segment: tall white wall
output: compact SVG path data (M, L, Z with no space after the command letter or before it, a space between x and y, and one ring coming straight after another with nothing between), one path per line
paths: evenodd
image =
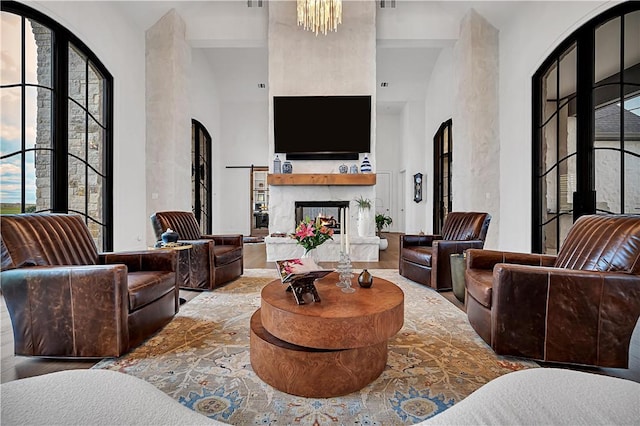
M429 138L425 134L425 107L424 102L412 101L406 104L403 110L402 121L402 130L403 142L402 161L404 165L405 175L405 223L406 233L412 234L422 232L426 233L430 226L427 222L427 205L425 201L425 186L423 182L423 200L417 204L414 200L413 186L413 176L417 173L427 174L428 165L425 160L427 150L432 149Z
M191 124L188 80L191 57L191 49L185 38L185 23L173 8L146 32L146 118L147 134L146 141L147 217L157 211L176 210L192 211L191 157ZM149 236L146 241L150 244L156 240L155 236Z
M433 232L433 206L434 193L433 189L434 179L433 137L438 130L441 124L453 117L455 85L452 71L453 67L453 49L449 47L441 50L431 75L426 94L425 111L425 136L427 143L425 162L426 168L424 194L428 228L429 234ZM453 145L456 143L456 122L452 122ZM457 173L455 168L457 164L454 157L453 174Z
M92 50L113 76L114 83L113 90L114 116L113 151L114 243L114 250L140 249L146 247L147 234L152 232L146 210L145 145L145 33L134 26L114 5L104 2L43 2L25 2L28 6L33 7L56 21L73 33Z
M216 79L212 77L211 67L204 52L200 49L193 49L191 65L189 72L189 90L191 117L201 123L208 131L212 139L212 165L215 172L219 168L217 151L219 151L222 144L221 139L221 109ZM209 190L212 196L212 223L219 219L216 213L215 206L219 205L216 195L216 186L218 183L214 172L212 176L213 189Z
M391 195L390 206L383 206L390 209L388 214L394 221L390 227L385 228L385 231L398 232L404 232L404 229L399 229L400 221L398 220L400 212L400 198L398 193L399 179L400 178L399 171L401 167L402 123L402 117L400 112L384 113L379 112L376 116L376 149L375 156L377 160L377 173L388 172L391 176ZM376 198L380 198L380 194L376 194ZM377 205L378 208L382 207Z
M222 102L221 107L221 136L219 141L215 143L216 147L214 154L215 185L214 198L214 223L213 230L217 233L240 233L244 235L250 235L251 231L250 180L250 166L268 166L268 108L265 102ZM234 168L238 166L243 168Z

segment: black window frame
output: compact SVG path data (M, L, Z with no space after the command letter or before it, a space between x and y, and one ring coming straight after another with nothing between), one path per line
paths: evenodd
M543 171L542 107L544 100L542 94L542 82L548 70L553 66L554 62L558 63L563 53L575 44L577 48L575 110L579 121L576 131L576 163L577 171L576 190L573 194L573 222L583 215L596 213L595 168L595 109L593 91L597 86L595 80L595 68L596 30L603 24L615 18L640 10L640 3L629 1L610 8L584 24L561 42L539 67L532 78L532 195L531 248L533 253L542 253L544 244L543 229L545 224L542 212L542 199L545 195L542 184ZM620 98L624 99L624 83L620 82ZM624 114L620 114L621 123L620 128L624 130ZM622 57L625 42L621 41L621 55ZM621 173L622 187L624 189L624 173ZM620 140L624 148L624 131ZM560 247L561 241L556 241L556 247ZM560 239L560 232L556 232L556 238ZM621 164L625 164L623 155ZM624 32L624 24L620 31Z
M26 5L13 1L2 1L0 5L0 11L15 14L22 18L24 28L24 19L33 19L52 31L52 112L51 143L52 157L51 180L51 202L50 211L56 213L76 213L82 215L86 224L91 220L103 227L103 246L98 248L104 251L111 251L113 247L113 76L87 45L66 28L48 16ZM68 189L68 112L68 103L74 101L68 92L69 64L68 53L71 46L82 54L100 73L104 80L103 114L104 114L103 165L102 172L104 179L102 206L102 223L90 217L87 212L78 212L69 210ZM39 87L38 85L25 82L24 69L25 44L23 30L22 39L22 81L18 84L1 85L1 88L21 86L24 94L24 87ZM25 99L23 95L22 102L22 152L25 152ZM25 165L23 156L22 167L22 187L21 212L25 210Z
M434 177L433 232L438 235L442 229L446 215L445 212L451 212L452 208L452 190L451 186L452 168L453 157L452 152L452 119L449 119L442 123L433 138L434 156ZM445 178L444 174L445 164L448 172ZM446 180L447 195L445 193L445 180ZM447 204L445 209L445 195ZM445 140L445 130L447 130L446 136Z
M212 188L212 139L208 131L201 122L192 118L192 142L193 146L192 159L192 179L193 185L192 210L199 224L203 234L212 234L212 198L211 194ZM206 193L206 200L201 199L203 181L205 182L204 189ZM209 167L204 167L200 162L200 157L204 157L205 164ZM201 147L201 134L207 146ZM201 210L204 204L206 211Z

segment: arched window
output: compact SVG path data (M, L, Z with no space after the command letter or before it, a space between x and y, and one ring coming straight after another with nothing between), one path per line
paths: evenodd
M441 232L446 217L452 208L452 189L451 185L452 175L452 119L450 119L441 124L433 139L434 151L434 199L433 232L437 234Z
M192 118L192 208L195 216L199 223L202 234L211 234L211 213L212 209L211 198L211 183L212 179L211 160L211 148L212 140L208 130L198 121Z
M84 217L98 248L102 250L112 250L112 77L88 47L62 26L44 15L19 3L8 1L1 3L2 53L1 69L2 125L0 156L0 200L2 213L39 212L77 213Z
M564 41L541 66L533 77L533 208L532 251L542 253L556 253L575 219L585 214L640 213L640 2L627 2L609 10L585 24Z

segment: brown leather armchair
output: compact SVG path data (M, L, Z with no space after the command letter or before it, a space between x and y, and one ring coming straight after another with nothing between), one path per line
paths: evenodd
M446 217L441 235L400 235L399 274L416 282L430 286L437 290L447 290L452 288L450 254L460 253L471 248L483 248L491 217L488 213L466 212L451 212Z
M177 260L173 251L145 251L99 254L87 226L79 215L53 214L21 214L17 215L1 215L1 286L13 327L16 355L52 357L97 358L121 356L171 321L179 308L179 291L176 274Z
M242 234L230 235L202 235L197 220L192 212L178 211L157 212L151 216L151 222L157 239L160 240L163 232L170 228L178 233L179 237L178 241L190 244L192 248L188 250L181 250L179 254L179 286L190 289L211 290L227 282L237 278L243 274L243 238Z
M516 356L551 362L627 368L631 336L640 314L640 216L622 215L592 215L579 218L569 232L557 256L482 250L468 250L466 271L467 311L469 322L477 332L498 354Z

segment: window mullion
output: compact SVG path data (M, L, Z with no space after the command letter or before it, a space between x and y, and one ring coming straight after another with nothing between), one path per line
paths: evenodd
M619 96L621 105L620 106L620 190L620 212L625 214L625 133L625 113L625 79L624 74L625 68L624 64L625 40L625 15L623 14L620 18L620 75Z
M89 192L90 194L89 185L89 132L89 61L88 58L85 62L85 110L84 114L85 118L84 129L85 136L84 141L84 183L85 187L84 200L85 222L88 223L89 215Z
M557 251L560 245L561 233L561 194L560 185L561 177L559 160L560 162L560 114L561 94L560 90L561 68L562 61L559 55L556 61L556 95L555 108L556 112L554 120L555 120L555 159L556 163L555 178L556 213L557 217L555 221L556 235L556 239L555 246Z
M21 163L21 208L20 212L24 212L26 207L26 124L26 70L26 38L25 34L26 30L26 19L23 15L21 18L21 95L21 151L20 155Z
M63 35L56 32L54 39L53 48L55 84L54 91L53 113L55 125L52 131L53 160L52 177L52 212L68 213L68 119L68 57L69 39Z
M593 93L595 85L595 72L594 68L595 54L595 28L586 28L577 37L577 75L576 114L578 122L576 131L577 141L576 163L577 171L577 190L574 196L574 221L582 215L595 212L596 199L595 186L594 136L595 132L595 108L593 100Z

